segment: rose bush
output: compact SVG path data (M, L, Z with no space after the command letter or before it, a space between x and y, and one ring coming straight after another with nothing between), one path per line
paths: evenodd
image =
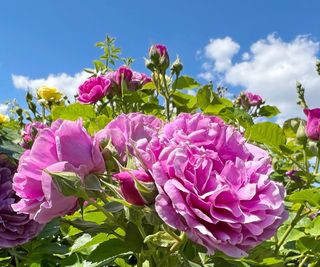
M163 45L155 44L147 51L146 66L152 73L145 74L134 70L132 58L120 58L120 48L116 47L114 38L109 37L96 45L104 51L92 69L85 69L88 78L79 88L75 99L68 99L56 88L48 86L40 87L35 95L26 93L27 110L14 102L9 105L9 112L0 116L0 248L0 261L3 266L185 266L317 266L319 260L320 193L319 180L320 173L319 108L310 108L305 100L303 85L297 84L298 102L306 114L304 118L290 118L278 125L280 109L263 101L264 96L244 91L232 100L224 87L214 88L212 83L203 85L193 78L183 74L183 62L177 57L170 66L169 50ZM19 161L18 168L7 165Z

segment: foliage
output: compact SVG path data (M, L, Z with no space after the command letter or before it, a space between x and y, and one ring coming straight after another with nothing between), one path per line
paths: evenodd
M238 129L250 143L255 144L268 151L272 157L273 172L270 177L284 185L286 190L286 208L290 215L274 236L249 252L249 256L241 259L233 259L217 251L213 256L207 255L204 248L187 239L185 234L163 224L152 206L136 206L129 203L120 195L116 184L110 177L110 171L119 168L119 158L114 157L108 162L107 173L100 177L93 176L84 181L69 173L51 174L58 188L64 195L74 195L78 197L80 209L73 214L52 220L35 239L15 248L0 250L0 266L91 266L145 266L208 266L320 266L320 217L318 217L320 206L320 176L319 169L320 147L319 141L309 140L305 133L306 120L292 117L279 126L273 118L281 112L277 107L262 103L257 106L244 106L239 101L222 97L221 90L210 84L201 84L193 78L186 75L181 75L182 67L180 60L176 61L169 75L162 69L161 58L157 64L145 63L152 72L152 80L133 92L123 85L120 93L106 96L95 104L89 105L78 103L71 103L65 98L55 102L39 102L37 97L28 93L26 98L27 108L23 109L16 104L12 105L11 121L0 124L0 152L18 161L22 153L20 132L28 121L41 121L48 124L58 119L71 120L82 120L87 131L93 135L103 128L113 119L122 113L139 112L154 115L164 120L170 121L180 113L185 112L190 113L199 112L220 117L227 123ZM99 59L94 61L94 69L85 69L89 74L95 77L113 70L120 59L121 49L115 46L115 38L108 37L103 41L96 44L103 52ZM298 103L305 108L304 91L302 85L298 84ZM136 187L142 192L148 192L149 188L142 184L136 183ZM133 63L133 59L123 59L126 65ZM292 177L286 173L292 170L296 171ZM120 168L129 168L132 161Z

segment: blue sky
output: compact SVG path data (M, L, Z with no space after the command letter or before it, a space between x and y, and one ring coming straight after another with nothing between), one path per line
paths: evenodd
M71 75L79 72L86 67L91 67L91 61L99 56L100 51L94 47L94 43L103 39L108 34L117 38L117 43L123 50L123 55L136 58L133 68L144 72L143 59L151 43L162 43L167 45L172 58L179 54L185 66L185 73L195 76L204 71L202 65L206 60L213 65L215 59L205 54L204 50L210 39L221 39L228 36L239 46L238 53L231 54L232 62L240 62L244 52L249 51L252 45L260 40L265 40L269 34L276 33L275 38L283 43L291 43L298 35L308 35L306 42L312 42L317 46L320 39L320 27L319 16L320 4L318 0L300 1L291 0L283 1L272 0L266 1L231 0L217 1L210 0L188 1L149 1L145 0L139 1L120 0L114 1L107 0L79 1L72 0L64 1L42 0L26 1L9 0L1 2L0 15L0 103L15 98L21 101L24 95L24 91L14 87L11 74L27 76L31 79L45 78L50 74L65 73ZM230 83L230 88L245 87L248 83L234 79L239 82ZM313 56L318 54L319 50L311 52ZM221 73L216 76L221 78L226 73ZM209 70L215 72L214 67Z

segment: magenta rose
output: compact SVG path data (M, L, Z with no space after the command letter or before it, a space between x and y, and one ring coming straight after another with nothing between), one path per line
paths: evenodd
M232 257L242 257L247 255L246 251L274 235L278 227L286 218L287 214L284 208L284 198L285 192L282 185L271 180L268 177L272 171L271 162L267 152L254 145L248 144L241 134L234 127L226 125L223 121L215 117L198 114L180 114L174 121L164 126L163 133L160 138L163 148L157 160L152 167L151 173L159 191L155 205L157 212L164 222L174 228L185 232L190 239L207 248L208 253L212 254L215 250L219 250Z
M81 85L79 86L78 97L78 101L85 104L93 104L102 99L108 93L109 89L111 86L111 81L103 76L98 76L100 77L92 77L87 80Z
M262 104L263 103L263 99L259 95L249 92L244 92L245 97L246 95L247 101L248 101L250 106L257 106Z
M147 204L148 204L148 202L141 194L136 187L134 179L142 183L153 183L153 179L152 178L149 174L142 170L130 170L132 171L127 171L118 173L113 175L113 176L119 183L121 192L124 197L126 201L132 204L141 206Z
M23 148L28 149L30 149L39 131L40 130L48 127L48 126L40 122L37 121L26 124L25 126L21 133L22 138L22 142L20 144Z
M121 92L121 82L124 81L126 82L127 89L131 91L137 91L137 90L142 88L143 85L153 80L148 76L146 74L133 71L129 68L125 66L121 66L118 70L106 73L105 76L106 78L111 80L112 82L112 92L115 93L120 94Z
M304 109L304 113L306 114L307 118L307 124L305 130L307 137L312 140L316 141L320 141L320 108L317 108L313 109Z
M131 81L133 74L132 70L126 66L121 66L115 73L115 80L117 84L121 87L122 80L123 82L129 83Z
M110 138L112 144L115 148L119 154L121 163L127 161L127 151L133 155L140 147L142 151L155 135L156 136L163 125L163 121L154 116L150 115L146 115L139 113L131 113L129 114L124 114L119 116L110 122L104 129L100 131L95 135L95 138L99 144L104 140L109 140ZM154 145L155 141L152 142Z
M152 81L152 79L150 77L143 73L138 73L140 72L133 71L132 79L131 80L129 84L128 89L131 91L136 91L141 88L147 83Z
M72 196L68 197L62 195L57 189L50 176L46 171L53 172L72 172L76 173L82 178L90 173L103 173L105 170L105 165L97 143L91 138L82 125L82 121L64 121L60 120L52 124L51 128L41 130L35 140L34 144L30 150L26 150L20 159L18 170L13 179L13 189L21 200L11 206L16 212L21 213L28 214L30 218L40 223L47 223L53 218L65 215L74 212L78 205L78 199Z

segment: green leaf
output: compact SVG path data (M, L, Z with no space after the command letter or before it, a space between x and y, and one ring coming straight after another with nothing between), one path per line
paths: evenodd
M307 233L313 236L320 236L320 216L317 217L313 220L311 222L309 226L305 229L306 233Z
M77 238L71 248L71 253L80 252L86 254L88 254L97 248L99 244L104 242L108 240L109 239L107 234L105 233L100 233L96 235L93 237L89 234L88 233L84 233L81 237Z
M318 254L320 251L320 242L316 239L314 237L304 236L297 241L297 246L298 250L302 252L303 253L309 251L313 252L314 254Z
M204 86L198 90L197 95L197 101L198 107L202 109L203 110L205 110L211 102L213 98L213 95L212 88L210 85L206 85Z
M281 145L285 143L285 137L282 128L278 125L274 123L270 122L261 122L263 123L258 123L251 126L246 129L245 133L245 137L251 141L252 141L264 144L268 146L277 148Z
M92 118L89 119L89 123L87 127L89 133L93 135L95 133L104 128L111 120L111 118L110 118L105 115L99 115L99 116Z
M100 262L112 257L119 255L123 253L128 252L128 248L126 244L122 241L118 239L110 239L102 243L89 255L88 260L95 262ZM132 253L133 252L129 253L132 254Z
M149 235L144 239L144 243L151 243L161 247L170 247L175 243L177 242L173 237L166 232L164 231L160 231L156 233L155 234Z
M275 116L279 114L280 113L279 109L275 106L265 105L266 106L262 106L259 111L259 115L261 116L270 118Z
M91 105L84 105L79 103L75 103L68 106L54 106L52 109L52 119L55 120L59 119L72 120L76 120L80 118L83 118L84 120L97 117L96 116L95 111L93 106Z
M0 141L0 153L6 154L7 155L15 159L19 160L20 157L24 151L24 149L20 146L10 141Z
M191 77L187 76L180 76L173 84L173 89L181 89L188 90L196 88L200 86L200 84L195 80Z
M142 90L152 90L156 89L156 88L155 84L151 81L152 82L149 82L143 85L141 89Z
M81 179L76 173L70 172L58 172L54 173L50 172L46 171L52 178L58 190L65 196L72 196L85 197L86 195L83 188Z
M104 207L106 211L114 213L115 212L120 212L118 211L123 210L124 206L121 203L113 201L112 202L108 202Z
M307 189L292 193L292 194L288 196L288 200L295 203L303 203L307 202L308 203L312 206L316 207L320 207L320 188L314 188L310 189Z
M135 224L130 222L127 227L126 231L125 242L127 246L131 251L136 252L140 252L142 248L143 244L143 239L136 225ZM130 210L132 210L131 208ZM140 223L141 225L141 222Z
M178 110L178 112L189 112L194 111L196 110L197 100L195 96L183 93L179 91L176 91L173 95L173 102L175 106Z

